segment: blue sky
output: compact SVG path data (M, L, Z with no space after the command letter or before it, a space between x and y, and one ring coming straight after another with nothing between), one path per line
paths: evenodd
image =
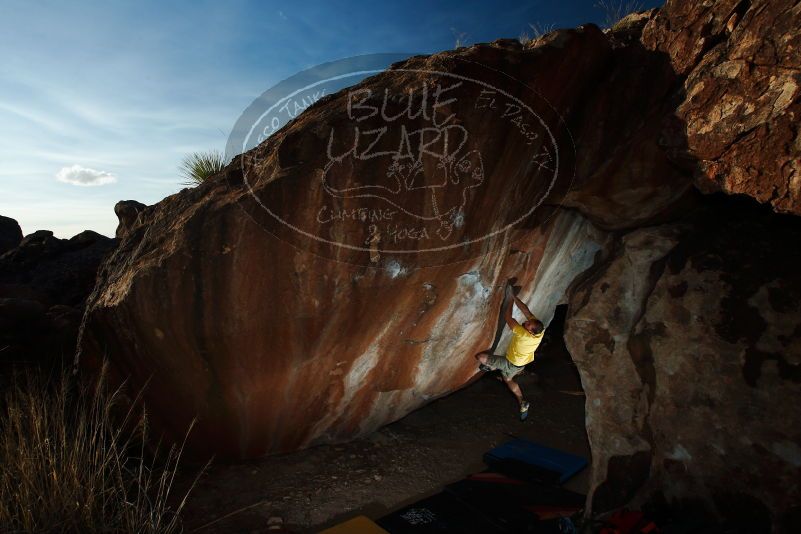
M283 2L266 0L157 2L143 1L64 2L4 0L0 10L0 214L18 219L25 235L39 229L52 229L58 237L69 237L87 228L112 236L117 222L112 209L117 200L132 199L151 204L182 188L178 167L183 156L192 151L224 148L228 134L241 112L267 88L299 71L324 62L355 55L380 52L431 53L453 47L458 33L470 44L505 37L518 37L532 23L565 27L603 20L595 0L461 1L325 1ZM645 0L642 7L661 5L662 1ZM85 186L75 182L89 182L103 185Z

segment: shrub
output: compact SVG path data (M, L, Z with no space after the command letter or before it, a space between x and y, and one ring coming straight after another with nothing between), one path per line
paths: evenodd
M136 416L131 409L121 415L121 390L107 391L103 376L92 386L75 386L66 373L56 380L46 380L30 373L14 379L14 384L5 393L5 401L0 412L0 532L175 532L181 529L180 515L193 484L173 509L170 496L183 445L151 453L146 449L147 421L144 415Z
M223 154L215 150L203 152L195 152L185 156L181 164L180 169L182 175L185 179L184 185L197 185L203 182L207 179L221 172L225 166L225 160Z

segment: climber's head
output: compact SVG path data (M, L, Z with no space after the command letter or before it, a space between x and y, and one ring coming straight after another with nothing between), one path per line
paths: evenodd
M544 330L544 326L542 322L536 319L531 319L533 320L528 320L524 322L522 326L530 333L535 335L540 333Z

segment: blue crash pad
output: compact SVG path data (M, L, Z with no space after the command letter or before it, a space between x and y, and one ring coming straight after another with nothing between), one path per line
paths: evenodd
M554 449L523 439L514 439L485 453L484 460L490 467L494 465L520 462L548 472L553 472L557 482L562 484L577 474L588 465L587 460L582 457Z

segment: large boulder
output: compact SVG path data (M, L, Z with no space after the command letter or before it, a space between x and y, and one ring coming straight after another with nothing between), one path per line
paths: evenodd
M100 284L85 317L81 364L96 367L106 355L120 378L126 377L134 390L148 383L143 395L156 426L179 439L195 416L199 420L190 437L189 453L244 458L291 450L321 442L343 440L369 432L464 384L476 375L475 352L491 347L496 336L498 312L507 278L517 276L537 313L546 316L556 304L553 293L530 295L534 275L543 277L543 286L563 292L572 279L591 264L606 238L581 216L562 210L539 228L498 245L490 256L443 266L413 269L393 258L376 265L359 266L330 260L296 248L265 232L235 208L213 218L226 223L206 225L196 218L197 198L190 202L183 195L167 200L173 204L163 220L151 220L137 230L137 239L125 240L101 272ZM165 240L153 248L142 248L144 234ZM201 259L208 266L193 274L191 264ZM200 254L190 252L199 244L210 247ZM566 257L574 259L570 265L560 264ZM197 238L185 234L193 227ZM229 190L220 182L218 193ZM179 314L176 302L187 308ZM538 272L538 264L550 266Z
M0 256L9 250L14 248L21 242L23 237L21 229L17 221L11 218L3 216L0 216Z
M407 60L349 90L326 97L255 149L237 158L220 176L141 211L104 267L86 315L81 359L87 366L108 354L114 369L135 388L148 384L144 395L158 425L178 438L195 416L198 420L188 450L241 458L296 449L322 441L341 440L369 432L470 381L477 373L473 354L490 346L497 335L499 310L507 277L517 276L536 312L547 320L573 277L589 266L605 238L603 232L588 229L588 219L614 229L664 219L683 202L691 182L658 153L659 122L641 118L629 112L632 97L658 117L671 111L661 102L673 77L664 62L647 63L647 53L639 43L624 45L592 26L558 32L528 48L507 41ZM450 146L432 134L425 149L403 136L409 132L449 132ZM410 89L416 90L413 112L397 118ZM606 87L602 102L587 95L600 79ZM556 208L567 194L565 204L582 209L583 217ZM604 136L602 123L623 126ZM569 266L557 266L553 258L574 260ZM632 168L631 174L614 174L614 168ZM603 199L595 189L606 179ZM642 65L636 76L626 66ZM456 151L443 158L436 151Z
M753 521L750 532L765 532L797 520L801 498L801 359L801 316L797 307L801 297L801 249L786 244L801 241L801 218L775 215L749 202L717 198L681 222L631 231L623 237L592 275L578 282L571 293L566 330L566 345L576 361L587 396L587 429L593 453L592 471L593 509L601 512L632 501L697 502L738 523Z

